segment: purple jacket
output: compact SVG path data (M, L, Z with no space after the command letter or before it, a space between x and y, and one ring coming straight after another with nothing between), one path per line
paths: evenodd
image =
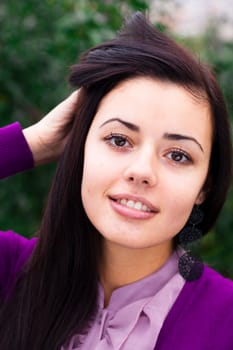
M211 268L205 266L204 272L200 279L193 282L186 282L177 299L167 317L160 332L156 346L154 350L233 350L233 282L223 277ZM36 242L35 239L28 240L10 231L6 232L0 232L0 293L5 295L8 291L20 269L28 259ZM11 175L13 173L27 169L33 166L33 162L32 155L26 143L21 134L19 124L15 124L7 129L0 129L0 149L5 151L1 154L0 165L0 177ZM14 149L9 149L13 139ZM14 132L17 136L17 141L14 140Z

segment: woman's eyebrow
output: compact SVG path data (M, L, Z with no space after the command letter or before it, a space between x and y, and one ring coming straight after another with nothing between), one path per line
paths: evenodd
M199 147L204 154L204 152L203 147L201 145L195 138L190 136L179 134L166 133L162 136L166 139L171 140L190 140L196 143Z
M199 142L193 137L185 135L180 134L166 133L162 136L166 139L171 140L190 140L194 142L198 145L202 152L204 152L203 148ZM133 131L139 132L140 130L139 126L138 126L134 124L123 120L119 118L111 118L103 123L100 127L101 127L111 122L116 122L116 121L122 124L128 128L129 129Z
M119 118L112 118L106 121L102 124L101 124L100 128L101 127L108 123L117 121L118 122L122 124L128 128L129 129L133 131L139 132L140 130L139 126L136 125L132 123L128 122L125 121Z

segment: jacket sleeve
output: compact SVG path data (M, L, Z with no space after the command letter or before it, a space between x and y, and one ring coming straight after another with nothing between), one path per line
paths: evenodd
M29 240L10 231L4 232L0 230L0 297L4 297L8 294L11 287L15 280L17 274L28 259L31 253L35 243L35 239ZM17 122L5 127L0 128L0 179L10 176L23 171L28 170L34 166L33 156L24 136L20 124Z
M31 169L34 165L33 156L31 151L22 132L21 125L17 122L16 122L8 126L0 128L0 179L10 176L23 171Z
M29 258L35 245L37 238L28 239L17 234L12 231L0 231L0 252L1 250L0 259L0 298L4 298L9 292L12 286L15 281L17 275L25 264Z

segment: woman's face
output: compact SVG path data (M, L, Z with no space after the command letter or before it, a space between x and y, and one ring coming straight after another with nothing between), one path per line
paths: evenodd
M162 246L170 249L172 240L185 224L194 205L202 203L205 198L205 194L202 189L207 175L211 149L212 132L210 111L207 103L197 100L183 88L174 84L143 77L138 77L121 83L103 98L91 126L86 140L82 186L82 199L85 210L90 220L107 242L130 248L144 248Z

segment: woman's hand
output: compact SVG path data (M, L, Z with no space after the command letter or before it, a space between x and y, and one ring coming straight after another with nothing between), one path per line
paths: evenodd
M65 145L71 129L78 98L78 91L74 91L67 99L62 102L57 106L42 119L37 123L23 130L24 135L28 143L33 155L35 165L39 165L47 163L58 159Z

